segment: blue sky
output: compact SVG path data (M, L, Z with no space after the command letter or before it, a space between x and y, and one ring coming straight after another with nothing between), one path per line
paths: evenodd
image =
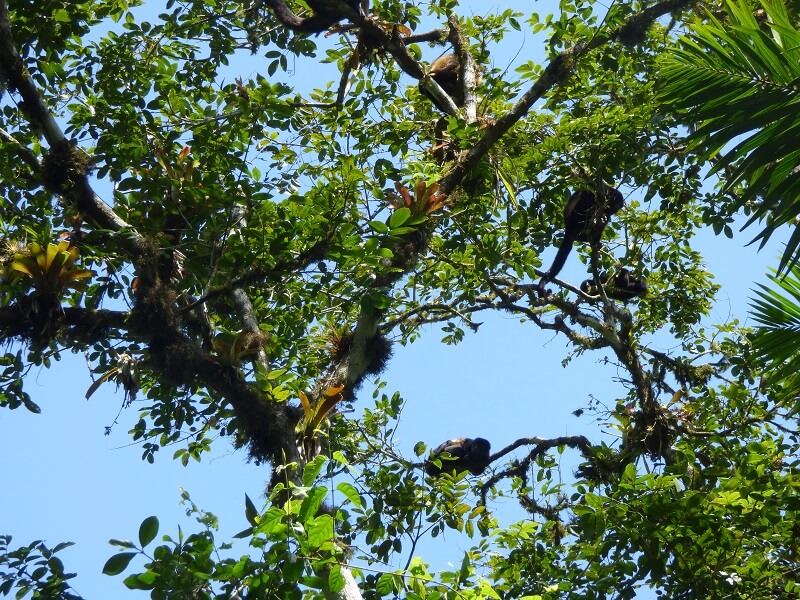
M246 492L260 506L269 469L246 462L245 453L233 451L226 440L219 440L212 456L185 468L171 458L172 448L162 450L153 466L141 460L141 448L131 442L127 432L138 418L140 403L118 415L124 396L106 383L88 401L83 397L91 381L83 355L67 355L51 369L33 369L26 378L26 390L44 411L38 416L24 410L0 411L0 473L4 479L0 496L0 532L14 535L13 546L43 538L50 546L69 539L77 544L62 554L67 570L80 573L73 586L85 598L134 597L121 584L122 578L101 575L102 564L116 551L107 544L109 538L135 538L140 521L153 513L161 520L161 534L176 535L179 524L187 534L199 529L179 505L181 487L188 491L197 505L220 516L220 542L246 527L243 501ZM478 315L484 325L457 347L442 346L440 329L431 326L421 341L397 349L384 378L389 393L398 389L408 403L397 429L397 440L409 459L415 442L423 441L431 447L450 437L482 435L490 440L495 451L521 437L591 434L593 441L612 441L598 431L589 415L578 420L571 412L586 405L591 394L611 407L622 392L613 367L600 364L604 353L588 354L562 367L567 350L563 339L506 315ZM754 282L764 282L767 267L776 264L777 239L760 252L743 246L756 232L748 231L731 241L705 232L697 238L696 248L704 255L709 269L723 287L709 322L746 317L747 303ZM444 543L436 541L419 550L435 568L461 561L459 549L469 544L451 535ZM577 283L584 279L585 267L573 256L562 274L563 278ZM355 413L370 402L372 387L365 383ZM525 42L507 41L509 56L533 39L531 35ZM497 507L499 515L516 513L512 502ZM574 464L567 455L563 471L568 478ZM528 7L530 2L505 2L502 7ZM335 80L338 75L327 65L323 77ZM103 430L119 418L108 437ZM542 258L547 265L554 249ZM306 82L317 79L301 73Z

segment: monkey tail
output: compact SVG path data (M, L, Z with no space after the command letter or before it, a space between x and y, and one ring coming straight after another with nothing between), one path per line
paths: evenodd
M565 236L560 246L556 256L550 268L547 273L547 278L551 279L557 276L561 271L572 248L574 240L565 235Z

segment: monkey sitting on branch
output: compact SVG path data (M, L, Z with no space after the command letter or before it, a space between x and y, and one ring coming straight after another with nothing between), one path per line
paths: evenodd
M284 0L263 0L282 24L294 31L309 33L319 33L327 30L339 21L350 17L340 7L346 7L362 18L366 17L360 0L341 0L337 1L325 0L305 0L309 7L313 11L313 15L308 17L300 17L291 10Z
M586 190L580 190L573 193L564 208L564 235L556 256L550 268L542 278L539 284L539 289L543 294L546 283L556 277L563 267L574 243L578 241L587 242L594 248L599 246L604 231L610 220L611 216L622 208L625 200L621 193L615 188L608 188L603 196L595 192Z
M418 84L419 93L432 102L445 115L436 121L434 136L435 142L432 151L433 157L442 162L455 159L456 152L447 151L448 142L446 133L448 125L447 116L460 116L470 123L477 119L477 106L474 95L470 92L477 84L477 70L472 59L468 57L468 63L465 68L456 54L450 53L437 58L431 65L427 75Z
M612 276L605 274L599 277L599 283L608 298L625 302L632 300L635 298L646 295L648 288L648 284L645 278L634 276L627 268L621 268L617 273ZM600 291L597 280L585 280L580 287L583 292L591 296L600 296Z
M447 441L439 445L425 462L424 467L427 474L433 477L437 477L443 473L456 473L467 471L474 475L481 475L490 463L490 442L483 438L455 438Z
M464 105L464 90L461 81L461 66L456 54L448 54L435 59L427 74L444 92L457 109ZM425 81L421 80L418 86L420 94L432 101L441 112L452 115L452 109L444 102L435 96L428 88Z

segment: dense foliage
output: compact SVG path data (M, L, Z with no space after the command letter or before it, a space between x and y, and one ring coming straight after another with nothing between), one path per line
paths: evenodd
M726 5L685 0L613 3L563 2L549 14L461 7L455 0L175 2L0 0L0 70L5 86L0 119L0 224L3 241L0 333L4 346L0 407L40 410L23 385L26 369L70 351L87 353L96 378L86 395L115 382L141 418L130 433L151 463L166 445L187 465L224 435L257 462L271 465L266 508L247 501L246 556L215 537L216 518L186 498L203 529L160 538L158 518L142 521L137 541L119 540L103 571L156 598L630 598L647 586L670 598L798 598L797 386L789 368L764 377L764 364L796 364L796 352L769 340L769 329L795 340L777 305L796 312L797 296L763 295L758 334L730 322L707 326L717 287L692 239L704 225L730 237L739 210L764 221L764 238L797 223L796 13L781 4ZM567 340L574 354L597 353L625 391L603 400L602 423L620 434L613 446L596 437L524 438L492 454L490 470L477 478L460 472L425 475L423 443L410 458L393 448L391 433L403 407L402 390L368 389L389 363L395 345L412 343L438 323L454 345L479 326L475 316L497 310ZM600 245L577 243L569 261L585 263L589 287L557 278L542 285L541 254L559 242L569 193L585 189L601 197L610 186L620 189L627 202L611 219ZM38 541L18 548L0 536L0 593L75 598L58 551ZM471 540L457 570L434 572L412 550L418 539L447 532ZM647 295L621 302L599 282L624 268L647 280ZM521 32L545 41L542 59L525 58L509 71L506 44ZM460 65L455 92L428 73L432 58L452 51ZM492 511L496 499L511 496L524 518L504 523ZM571 453L580 465L568 483L555 475L560 453ZM335 69L337 85L316 88L306 83L322 68ZM749 76L729 84L726 73L747 64ZM794 233L782 265L792 265L799 243ZM346 501L334 508L325 502L333 486ZM725 145L748 131L755 135L731 149Z

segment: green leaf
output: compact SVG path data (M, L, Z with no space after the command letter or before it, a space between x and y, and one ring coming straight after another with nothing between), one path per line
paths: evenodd
M393 228L390 233L394 236L405 236L417 230L413 227L404 227L400 226L402 227Z
M369 227L376 232L380 234L385 234L389 232L389 227L385 223L381 221L374 220L369 222Z
M52 551L55 553L65 549L74 545L74 542L61 542L54 547Z
M582 537L589 542L593 542L600 539L605 531L605 522L603 512L588 512L580 516L579 520Z
M340 593L345 587L346 581L342 573L342 567L336 563L331 569L328 579L328 583L330 590L334 593Z
M362 501L357 489L351 484L347 482L342 482L337 485L336 489L345 495L350 502L355 506L362 507Z
M796 84L800 76L800 31L789 21L782 3L763 3L770 19L762 23L755 20L750 6L744 2L727 4L728 23L712 18L694 25L680 47L672 49L663 62L661 73L661 98L665 104L684 115L684 121L700 125L690 139L693 145L704 150L703 159L717 158L711 175L727 170L724 191L733 193L735 206L750 209L746 227L760 220L762 228L753 241L760 241L762 247L783 224L795 228L780 262L778 271L791 267L800 257L800 230L794 218L800 213L800 174L795 170L800 154L800 124L796 118L800 105ZM729 233L718 224L716 229Z
M362 307L366 310L374 309L375 310L383 310L389 307L390 302L386 295L377 291L371 291L362 298Z
M303 484L308 487L311 487L317 478L327 462L327 458L321 455L316 457L304 467L303 474Z
M258 526L260 519L260 515L254 504L247 494L245 494L245 515L248 522L253 526Z
M488 581L482 579L479 583L479 593L481 598L490 599L501 600L501 596L494 589L489 583Z
M466 581L470 576L472 572L472 565L469 553L465 552L463 556L461 565L459 571L459 579L462 581Z
M334 520L330 515L322 514L315 518L307 528L308 543L314 548L321 548L325 546L330 546L335 537L334 526Z
M393 576L389 573L383 573L379 578L376 587L376 592L381 596L386 596L391 594L395 591L394 588L394 580Z
M154 589L158 575L151 571L146 571L146 572L134 575L130 575L123 580L123 584L129 589L138 590L150 590Z
M796 397L800 392L800 355L797 350L800 339L800 267L795 264L785 276L779 278L773 274L770 278L773 288L762 285L756 291L756 297L751 300L751 314L759 325L751 337L755 353L765 363L764 378L774 384L782 383L788 397Z
M139 540L141 547L147 546L157 535L159 528L159 522L156 516L150 516L141 523L139 530Z
M64 574L64 566L62 560L55 556L52 556L48 561L48 566L51 572L56 575L61 576Z
M266 534L271 534L283 524L283 520L286 515L285 511L278 507L273 506L266 511L257 530L262 531Z
M327 488L320 486L318 486L311 489L309 493L302 502L298 517L300 521L304 523L315 517L327 494Z
M405 224L407 220L411 217L411 210L407 207L401 207L392 212L389 219L389 227L393 229L397 228Z
M132 560L138 553L136 552L123 552L115 555L109 558L105 564L102 571L104 574L112 576L117 575L124 571Z

